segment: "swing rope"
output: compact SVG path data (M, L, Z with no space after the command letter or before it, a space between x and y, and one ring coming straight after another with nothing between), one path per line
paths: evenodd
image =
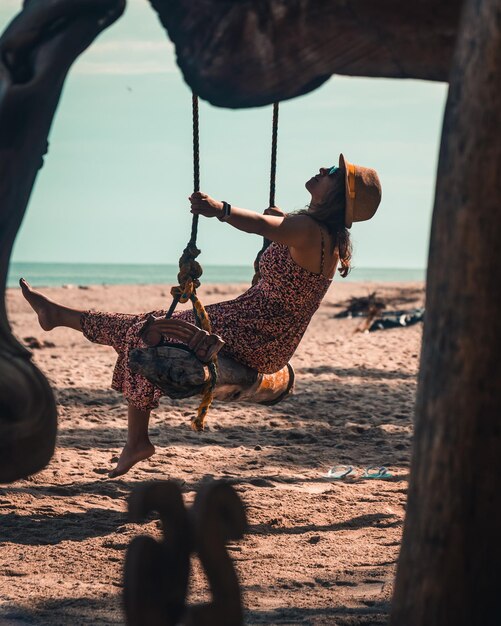
M277 101L273 106L272 135L271 167L270 170L270 182L269 205L271 207L275 205L276 170L277 160L277 151L278 129L279 105Z
M196 244L198 231L199 215L194 214L192 219L191 234L190 239L179 260L178 285L171 288L173 299L165 318L171 318L178 304L185 303L189 300L192 302L195 319L198 326L211 334L211 326L209 318L205 309L198 297L196 291L200 284L199 279L203 272L202 267L196 260L201 251ZM202 398L197 410L197 414L191 421L192 430L200 431L204 429L205 418L213 400L214 390L217 383L217 355L208 364L210 378L202 392ZM193 149L194 192L200 191L200 157L199 134L199 110L198 97L192 93ZM278 128L279 102L273 104L272 137L269 204L270 208L275 205L276 172ZM253 286L259 279L259 261L263 253L272 242L264 237L262 248L259 252L254 263L255 275L252 282Z
M211 324L205 308L198 297L196 291L200 284L199 279L203 272L201 265L195 259L201 253L196 244L198 229L199 215L194 214L192 219L191 234L190 239L179 260L178 286L172 287L171 292L173 299L170 307L166 315L166 319L170 319L176 308L178 303L186 303L189 299L192 303L195 319L198 326L211 334ZM213 399L213 392L217 382L217 355L208 364L210 378L202 392L202 398L197 411L197 415L191 420L191 428L196 431L203 431L206 416ZM199 136L199 114L198 97L192 93L193 143L194 192L200 191L200 159Z
M275 206L276 175L277 157L278 128L279 110L279 104L277 101L273 106L272 133L271 156L270 178L269 207ZM254 262L254 269L255 273L251 284L254 285L260 280L259 265L261 256L271 243L269 239L263 237L263 244L261 249L258 253Z

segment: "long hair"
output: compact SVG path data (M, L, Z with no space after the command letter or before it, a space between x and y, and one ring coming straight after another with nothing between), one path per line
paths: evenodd
M332 177L333 181L332 188L320 204L310 204L315 210L314 214L304 210L298 211L297 214L306 214L325 227L331 236L332 242L331 253L337 248L340 264L339 271L342 277L346 277L351 269L352 245L349 231L345 226L345 204L346 200L345 183L345 178L342 170L337 170Z

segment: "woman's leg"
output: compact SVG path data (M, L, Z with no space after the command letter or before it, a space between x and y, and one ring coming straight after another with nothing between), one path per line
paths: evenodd
M61 326L71 328L81 332L92 342L112 346L119 354L122 349L126 336L131 326L135 324L145 316L116 313L106 313L70 308L53 301L48 298L41 293L33 290L26 280L21 279L20 284L23 295L33 309L37 313L40 325L44 330L49 331L56 327Z
M119 458L117 465L108 475L112 478L122 475L129 471L135 464L150 457L155 453L155 449L150 440L148 434L148 426L151 411L138 409L129 403L128 408L128 425L127 440Z
M38 316L39 323L43 330L49 331L58 326L68 327L78 331L82 331L80 322L83 311L63 306L51 300L42 294L32 289L30 285L24 279L20 279L20 284L23 295Z
M69 308L53 301L33 289L25 280L21 278L20 283L23 295L37 314L41 327L47 331L59 326L69 327L81 332L91 341L114 347L119 355L114 371L112 388L123 392L128 400L128 430L127 439L116 467L110 473L110 477L122 476L137 463L152 456L156 450L148 437L148 426L151 409L157 406L161 392L144 378L131 372L128 367L128 356L130 348L142 346L140 331L145 316L95 312Z

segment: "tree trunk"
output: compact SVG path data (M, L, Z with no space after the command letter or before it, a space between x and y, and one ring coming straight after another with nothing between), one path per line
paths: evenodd
M501 619L499 592L501 553L501 491L499 469L501 450L501 320L501 204L501 6L499 0L467 0L453 65L440 154L427 283L427 308L416 412L416 427L408 506L392 610L391 626L499 626Z
M36 176L47 150L47 139L66 75L72 63L97 35L120 16L124 7L124 0L31 0L7 28L0 39L0 290L2 295L0 303L0 483L13 481L40 470L47 464L53 454L56 432L56 410L54 398L47 380L31 362L31 354L14 339L8 322L4 300L7 270L13 243L26 209Z
M202 363L192 352L181 346L173 345L131 350L129 365L132 371L138 372L163 391L169 397L177 399L195 396L201 393L210 377L208 366ZM294 370L289 364L274 374L263 374L234 360L219 352L218 361L218 381L214 391L214 399L222 401L249 402L269 405L277 403L292 392L294 381Z
M260 106L295 97L313 90L329 79L332 74L379 77L414 78L446 81L449 74L462 0L416 0L409 2L394 0L328 0L269 0L224 2L220 0L150 0L176 47L177 62L187 83L195 93L217 106L238 108Z

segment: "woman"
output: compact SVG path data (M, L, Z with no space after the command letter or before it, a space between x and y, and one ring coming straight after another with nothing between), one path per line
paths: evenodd
M271 373L283 367L294 353L313 315L330 285L338 264L341 275L345 277L350 269L351 247L349 232L352 222L371 219L381 200L381 187L375 170L353 165L340 156L339 166L320 168L319 173L304 184L312 197L308 209L287 216L277 208L269 208L264 215L218 201L203 193L197 192L190 197L192 213L217 218L240 230L265 237L273 242L261 257L259 281L237 299L206 307L214 333L220 335L225 342L224 351L239 361L264 373ZM128 431L127 440L116 467L110 473L110 477L122 475L138 462L152 456L155 450L148 436L148 426L151 410L157 406L161 391L144 378L128 369L128 356L131 349L144 346L140 333L149 314L134 315L96 312L72 309L51 301L31 288L22 278L20 283L24 296L38 315L40 326L47 331L57 326L65 326L82 332L92 342L113 346L119 355L113 376L112 387L122 392L128 401ZM174 316L194 323L192 311L182 311ZM154 317L165 315L165 311L154 311Z

